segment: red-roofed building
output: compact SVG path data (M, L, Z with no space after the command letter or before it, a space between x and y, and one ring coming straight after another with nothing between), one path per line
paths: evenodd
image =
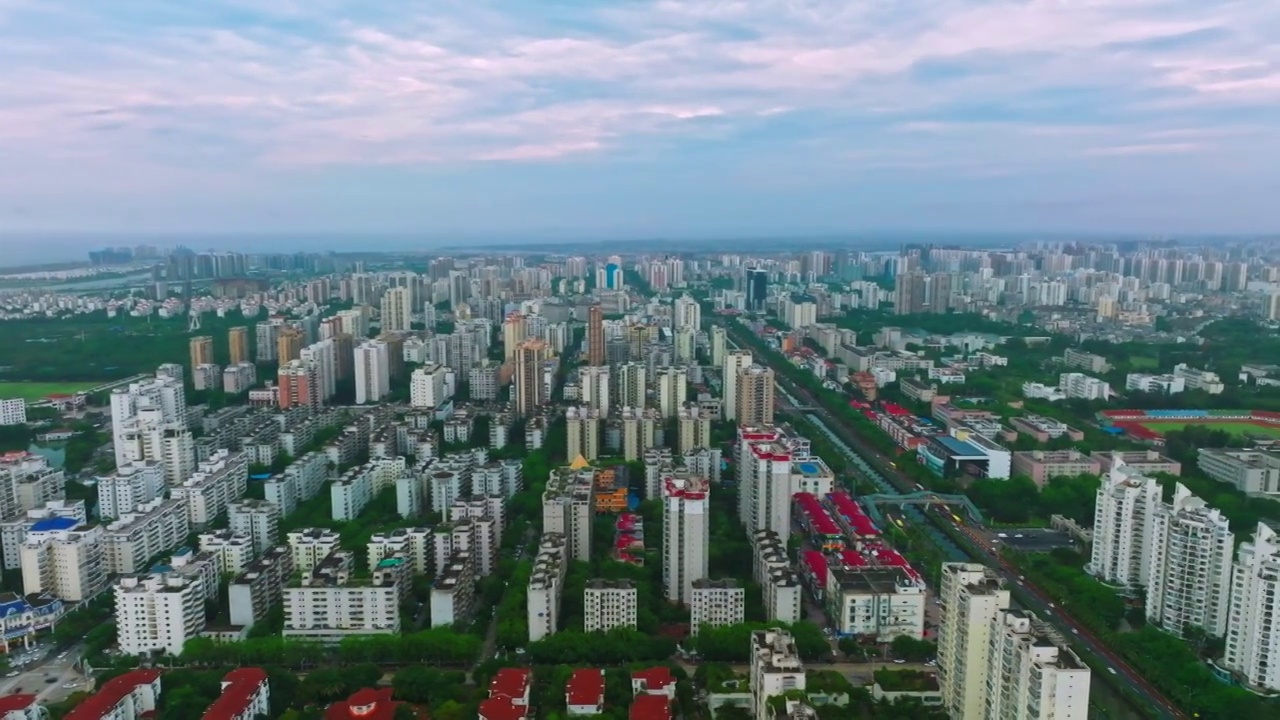
M826 495L826 504L832 511L837 522L856 547L860 547L863 543L878 541L881 534L876 526L847 492L837 491Z
M605 685L604 675L602 669L576 669L566 684L565 696L566 700L567 714L571 716L589 715L597 715L603 713L604 707Z
M334 703L326 710L325 720L392 720L397 706L401 703L392 699L393 690L389 688L365 688L355 692L347 700Z
M670 702L675 696L676 679L672 676L669 668L662 666L635 671L631 675L633 695L638 697L642 695L656 695L665 696Z
M663 695L636 695L630 708L629 716L630 720L671 720L672 716L669 699Z
M202 720L252 720L258 715L270 715L269 694L269 685L266 672L260 668L249 667L232 670L225 675L221 684L222 693L210 706L203 715Z
M802 526L808 533L812 541L826 551L837 550L844 546L842 530L813 493L796 493L793 497L794 514Z
M531 671L523 668L505 668L498 671L490 682L488 699L480 703L478 717L482 720L524 720L528 717L531 683Z
M41 720L48 717L47 710L37 703L37 696L32 694L15 694L0 697L0 720Z
M110 680L96 693L79 704L66 715L64 720L137 720L147 714L155 711L161 694L161 671L154 669L133 670Z

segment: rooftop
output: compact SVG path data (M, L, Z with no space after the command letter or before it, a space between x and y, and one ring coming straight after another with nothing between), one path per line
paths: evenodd
M267 673L259 668L248 667L233 669L224 676L222 693L210 706L202 716L202 720L233 720L247 709L253 697L267 680Z
M137 687L151 683L161 676L161 671L157 669L142 669L131 671L110 680L96 693L79 704L64 716L64 720L98 720L106 715L119 703Z

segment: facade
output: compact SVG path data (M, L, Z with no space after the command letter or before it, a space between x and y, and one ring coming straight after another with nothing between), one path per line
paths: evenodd
M731 350L725 356L722 371L722 397L724 401L722 413L725 420L737 422L738 418L738 377L742 371L753 365L753 358L750 352L746 350Z
M1041 488L1053 477L1070 477L1085 474L1095 475L1101 473L1101 467L1097 460L1074 449L1057 451L1022 451L1012 453L1012 474L1031 478Z
M378 403L390 390L390 375L391 371L390 352L387 342L379 340L364 340L354 349L354 370L356 382L356 404Z
M1130 471L1121 461L1114 461L1108 475L1104 477L1097 494L1091 560L1087 569L1090 574L1107 584L1128 588L1145 586L1149 579L1151 558L1154 545L1155 514L1161 501L1161 489L1157 480Z
M295 359L281 365L277 372L277 407L286 410L297 407L318 408L323 405L323 394L318 364Z
M286 544L272 548L250 564L228 584L228 600L231 624L248 628L267 617L267 613L281 602L284 587L294 572L293 557L290 549Z
M745 591L736 580L728 579L715 580L704 578L693 581L691 599L689 603L691 613L690 624L691 634L696 637L703 626L716 627L741 623L745 621Z
M1275 530L1260 522L1251 541L1241 544L1233 567L1230 606L1222 666L1241 680L1246 687L1256 692L1280 692L1280 629L1273 620L1280 615L1280 545Z
M133 512L126 512L106 526L103 536L103 559L108 573L120 575L141 573L147 569L146 563L156 556L181 544L191 531L189 511L182 501L156 497L149 502L136 506Z
M638 612L638 595L634 584L628 580L613 581L600 579L588 580L584 593L584 631L589 632L603 632L617 627L636 628Z
M39 522L29 531L19 550L24 593L28 595L47 593L64 601L77 602L91 599L107 586L107 575L102 528L57 518Z
M1080 373L1062 373L1059 378L1059 389L1068 399L1105 400L1109 399L1113 393L1109 385L1105 381Z
M203 581L197 576L166 573L159 573L146 576L127 576L120 579L115 587L115 614L121 652L131 655L147 655L158 652L175 656L180 655L186 642L198 636L205 626L204 601L207 593Z
M25 400L19 398L17 399L0 399L0 426L15 425L25 424L26 420L26 408Z
M527 588L527 611L530 642L535 642L558 631L558 622L568 561L565 537L560 533L543 532Z
M1188 390L1200 390L1210 394L1220 394L1224 391L1225 386L1216 373L1189 367L1184 362L1175 366L1172 373L1174 376L1183 380Z
M155 461L141 461L118 467L113 474L96 477L96 483L98 498L98 513L100 518L118 518L132 511L139 505L148 503L163 494L166 487L164 467Z
M285 588L283 598L285 620L283 637L338 643L344 637L377 634L394 634L400 631L401 571L406 568L376 568L369 579L352 578L354 557L345 551L334 551L307 572L299 584Z
M985 717L990 719L1045 720L1088 720L1091 671L1051 628L1027 611L1003 610L996 617L991 635L991 646L984 687L988 687Z
M1126 376L1125 387L1127 391L1134 391L1169 395L1181 393L1187 388L1185 378L1171 374L1158 375L1139 373L1131 373Z
M768 699L793 691L802 691L806 689L806 674L793 637L789 632L778 629L752 631L751 639L750 677L749 682L752 695L753 717L757 720L774 720L775 716L768 703Z
M1179 483L1171 504L1161 504L1155 515L1151 560L1151 572L1146 594L1147 619L1167 631L1181 637L1187 627L1196 626L1212 637L1223 637L1227 624L1234 540L1227 519Z
M447 369L442 365L435 362L413 370L410 382L410 406L416 408L434 408L444 405L447 399L446 377Z
M951 717L960 720L984 720L988 693L987 680L995 623L1001 612L1010 606L1010 596L996 573L984 565L973 563L943 563L939 599L941 610L938 633L938 680L945 708Z
M472 618L474 611L476 573L473 553L466 550L456 550L440 565L431 589L430 602L431 627L448 626L468 621Z
M233 502L228 505L229 528L234 532L250 537L255 554L261 554L278 542L280 514L278 506L265 500L249 499Z
M705 477L685 475L670 475L662 479L662 495L664 516L663 531L663 580L665 597L671 602L687 605L692 603L694 582L708 578L710 524L709 517L709 483Z
M270 716L270 692L267 673L260 668L251 667L233 669L225 675L221 683L221 693L205 712L200 720L254 720L259 716Z
M736 382L736 390L737 398L735 402L736 421L741 425L754 426L765 426L773 423L775 397L775 379L773 369L764 366L752 365L739 372Z
M64 720L138 720L156 713L161 695L161 669L138 669L109 680L93 695L83 701L64 716Z
M1273 496L1280 495L1280 453L1256 451L1202 448L1197 452L1197 466L1207 475L1216 481L1231 485L1245 494L1255 496Z
M569 558L573 560L591 561L592 524L594 515L592 494L594 473L589 470L569 468L554 469L543 493L543 533L560 533L566 540Z

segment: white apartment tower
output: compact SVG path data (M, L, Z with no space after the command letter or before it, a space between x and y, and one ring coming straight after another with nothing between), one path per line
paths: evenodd
M598 412L602 416L607 416L611 408L610 385L610 368L606 366L586 366L579 369L579 385L581 389L581 402L586 406Z
M233 532L245 535L251 538L255 554L261 554L277 544L277 538L279 533L280 509L278 505L264 500L250 499L230 503L227 507L230 528Z
M958 720L984 720L987 690L986 678L994 624L1000 613L1010 606L1010 596L995 573L983 565L972 563L944 563L942 567L940 597L941 614L938 633L938 679L944 706L951 718Z
M617 391L613 398L614 404L624 407L637 408L644 408L647 403L647 368L643 363L635 362L621 363L616 368L616 375Z
M181 484L195 468L195 451L194 440L186 424L187 414L182 382L165 376L114 389L111 396L114 450L117 468L133 462L151 460L164 466L167 484L173 485Z
M1161 503L1161 488L1156 480L1132 471L1118 457L1113 460L1109 475L1104 478L1097 493L1091 561L1087 570L1102 582L1116 586L1130 588L1148 585L1149 580L1155 525L1155 515Z
M1171 504L1160 506L1155 515L1149 581L1146 594L1147 619L1180 638L1188 626L1197 626L1213 637L1222 637L1227 627L1234 541L1227 519L1179 483Z
M121 578L115 588L115 613L121 652L130 655L146 655L157 651L176 656L181 654L186 641L198 636L205 626L205 590L201 576L163 573L146 576L133 576Z
M432 363L413 370L410 383L410 405L415 408L434 408L443 405L447 399L446 384L447 369L439 363Z
M693 582L690 606L691 616L690 624L692 635L696 637L703 626L716 627L742 623L745 619L745 590L733 579L714 580L705 578Z
M692 328L695 332L701 327L701 308L698 301L687 295L683 295L674 301L672 323L673 329Z
M974 717L988 720L1088 720L1091 671L1053 630L1031 613L1003 609L995 619L991 634L984 688L990 688L986 698L985 714ZM969 716L953 716L959 720L968 720Z
M565 537L558 533L543 533L530 577L527 590L527 616L530 642L535 642L558 631L558 622L568 562Z
M583 406L568 407L565 412L566 422L566 440L567 444L566 457L572 460L581 457L589 461L595 461L600 455L600 416L597 410Z
M411 287L394 287L387 290L382 297L380 327L383 332L409 332L412 328L413 300Z
M806 674L794 639L789 632L778 629L752 631L751 639L751 663L749 684L753 697L753 717L757 720L772 720L776 717L767 701L772 697L779 696L793 690L806 690Z
M659 368L657 379L658 404L660 415L665 419L676 417L686 403L688 380L688 373L685 368L673 367Z
M749 350L732 350L726 354L722 368L723 417L726 421L738 421L737 404L738 399L737 382L739 373L753 364L753 358Z
M136 506L147 503L163 494L166 485L164 467L153 461L138 461L119 466L113 474L96 478L99 506L98 513L101 518L118 518L125 514L133 511Z
M1280 616L1280 542L1275 531L1260 522L1252 540L1240 546L1233 570L1230 608L1222 665L1241 679L1245 686L1257 692L1280 692L1280 627L1274 620Z
M688 605L692 603L694 582L708 577L709 509L709 484L706 478L687 475L668 475L662 479L662 494L664 515L663 532L663 580L665 597L672 602Z
M588 581L584 593L584 631L589 632L603 632L620 627L635 629L637 624L638 610L638 593L633 583L629 580L611 580L593 579Z
M390 392L390 361L389 348L386 342L379 340L366 340L354 349L354 364L356 383L356 404L376 403Z

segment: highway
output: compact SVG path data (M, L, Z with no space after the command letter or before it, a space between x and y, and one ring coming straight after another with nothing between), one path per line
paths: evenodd
M1057 609L1043 593L1020 579L1016 570L996 554L989 544L978 542L963 527L960 532L949 537L965 538L957 545L968 557L983 562L1001 575L1018 601L1096 657L1106 661L1106 670L1124 679L1143 702L1160 713L1162 718L1182 720L1188 717L1141 675L1073 618ZM831 429L838 430L845 442L838 445L872 482L895 493L906 493L914 490L914 483L894 468L889 460L861 438L856 431L834 416L810 393L792 382L781 373L775 373L776 384L781 392L775 402L781 407L795 408L794 400L799 400L805 407L797 411L809 413L811 420L815 416ZM954 521L942 519L931 513L910 513L915 508L904 508L904 514L918 523L922 520L939 528L950 523L955 530ZM726 327L728 337L750 331L738 323L729 323ZM948 554L956 545L949 542L941 548Z
M94 683L82 675L78 666L79 653L83 649L79 645L63 652L55 652L55 648L49 645L41 645L33 652L15 654L16 658L28 661L0 679L0 694L32 694L37 696L40 703L45 705L60 702L80 690L91 691Z

